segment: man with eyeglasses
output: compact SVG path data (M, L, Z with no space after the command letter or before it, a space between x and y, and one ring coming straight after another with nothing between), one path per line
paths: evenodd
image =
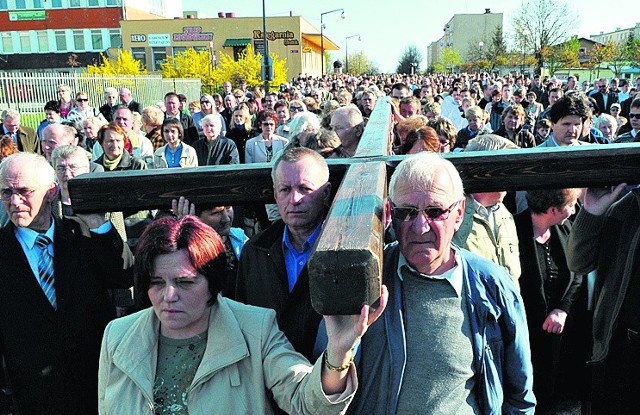
M452 164L435 153L424 152L404 160L396 167L389 185L389 207L387 211L398 241L387 246L384 251L383 280L389 291L389 299L385 313L369 330L362 339L357 360L360 386L348 413L394 414L513 413L534 414L535 400L532 390L532 369L527 328L522 300L508 273L501 267L452 243L453 234L462 224L465 207L464 190L459 174Z
M629 114L628 115L629 119L629 123L632 130L618 136L614 143L623 143L636 142L640 141L640 98L635 98L632 102L630 106Z
M133 257L129 249L104 215L94 214L53 219L52 204L58 193L54 170L44 157L29 153L16 153L0 164L0 197L12 223L0 229L0 268L0 313L8 318L0 319L1 352L19 414L95 414L97 406L98 361L102 336L106 324L115 317L115 309L108 295L107 288L127 288L133 284L132 271Z

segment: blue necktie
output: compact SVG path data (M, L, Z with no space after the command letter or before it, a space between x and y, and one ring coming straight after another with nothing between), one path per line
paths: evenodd
M52 243L50 238L43 234L39 234L36 239L35 244L37 246L42 250L38 262L39 282L44 293L55 310L57 309L55 289L54 285L53 264L53 257L49 254L48 245Z

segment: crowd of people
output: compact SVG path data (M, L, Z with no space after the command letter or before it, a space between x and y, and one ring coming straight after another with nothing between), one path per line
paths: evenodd
M640 312L638 274L639 190L623 184L610 189L556 189L529 191L465 193L459 173L440 153L640 142L640 80L599 79L592 83L549 76L466 74L297 77L273 92L225 81L220 90L193 101L175 91L165 93L163 101L143 107L128 88L105 88L105 103L88 103L88 94L60 84L57 97L44 105L46 117L36 130L22 125L19 111L3 110L0 131L0 235L6 248L0 252L1 288L0 348L4 362L4 387L20 414L203 413L215 404L221 413L352 413L356 414L471 413L555 414L568 401L580 402L583 414L626 414L635 411L634 392L640 391ZM393 122L388 154L410 155L395 168L389 187L381 301L357 316L321 316L311 306L307 265L327 214L332 189L326 159L353 157L373 111L388 104ZM190 203L188 193L174 200L172 209L75 214L67 183L76 176L96 172L180 168L265 162L271 164L275 204L234 206Z

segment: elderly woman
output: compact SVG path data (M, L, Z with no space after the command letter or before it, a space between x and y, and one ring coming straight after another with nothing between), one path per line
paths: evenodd
M227 125L225 118L220 114L218 113L214 99L211 95L207 94L203 94L200 100L200 111L193 114L192 115L195 124L198 130L200 138L203 138L205 135L203 131L202 120L208 115L216 114L220 118L221 122L221 133L223 136L226 135Z
M583 189L545 189L526 192L528 209L514 216L519 242L521 267L522 271L519 281L528 323L534 375L533 389L538 401L537 412L546 413L554 407L557 389L561 386L556 382L560 373L558 363L562 361L559 352L563 346L563 334L567 320L571 315L583 283L583 276L572 273L568 268L566 254L570 228L568 218L575 213L576 202ZM588 356L582 356L584 362ZM587 338L582 343L587 344Z
M164 121L162 125L162 136L166 144L158 149L154 152L154 163L155 167L166 167L170 168L187 167L198 167L198 158L195 149L182 141L184 136L184 131L180 120L173 118L169 118Z
M155 151L167 144L162 136L162 124L164 120L164 114L162 110L155 106L144 107L142 114L142 121L143 127L146 133L146 138L148 138L152 144Z
M105 171L136 170L140 170L147 169L146 163L141 159L132 156L125 148L128 138L126 132L119 126L113 123L101 127L98 133L98 141L104 153L94 161L103 166Z
M77 107L77 102L71 98L71 90L70 86L65 84L58 85L57 91L59 99L57 100L60 110L60 116L65 119L70 113L73 108Z
M222 122L218 114L209 114L202 119L203 131L205 137L199 139L193 144L199 164L200 166L211 165L239 164L239 154L235 143L221 134Z
M616 119L611 115L604 113L603 112L597 120L595 127L601 132L602 132L603 136L611 142L615 140L617 134L618 126Z
M247 141L245 149L245 163L269 162L273 159L273 155L284 148L289 141L285 138L275 134L276 126L278 122L278 118L275 112L270 110L264 110L259 113L257 119L258 124L261 129L261 134Z
M379 309L369 315L368 306L363 306L359 316L325 316L328 338L328 348L313 366L294 350L277 325L274 311L237 303L220 295L225 273L225 249L218 235L210 227L194 216L179 218L165 217L155 221L147 228L139 240L135 261L137 303L142 306L152 306L127 317L112 321L106 328L101 351L98 390L100 414L203 414L212 412L228 414L271 414L273 410L269 403L271 396L286 413L313 414L343 413L353 396L357 383L352 348L385 308L388 294L383 286Z
M85 139L84 144L86 151L92 152L95 145L98 141L97 138L98 132L102 126L107 124L104 118L88 117L82 121L82 126L84 133ZM95 159L96 157L92 157Z

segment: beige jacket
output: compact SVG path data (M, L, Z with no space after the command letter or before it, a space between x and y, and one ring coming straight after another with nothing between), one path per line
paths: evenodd
M322 356L312 367L302 355L295 351L278 327L273 310L249 306L219 296L210 311L207 346L200 366L188 391L188 408L190 414L273 414L269 401L269 390L273 393L278 405L288 413L303 414L343 414L357 389L357 376L352 365L346 390L341 394L328 396L323 393L321 384ZM99 373L99 413L119 415L154 414L153 393L158 347L159 322L151 307L129 316L112 321L106 328L101 351Z

